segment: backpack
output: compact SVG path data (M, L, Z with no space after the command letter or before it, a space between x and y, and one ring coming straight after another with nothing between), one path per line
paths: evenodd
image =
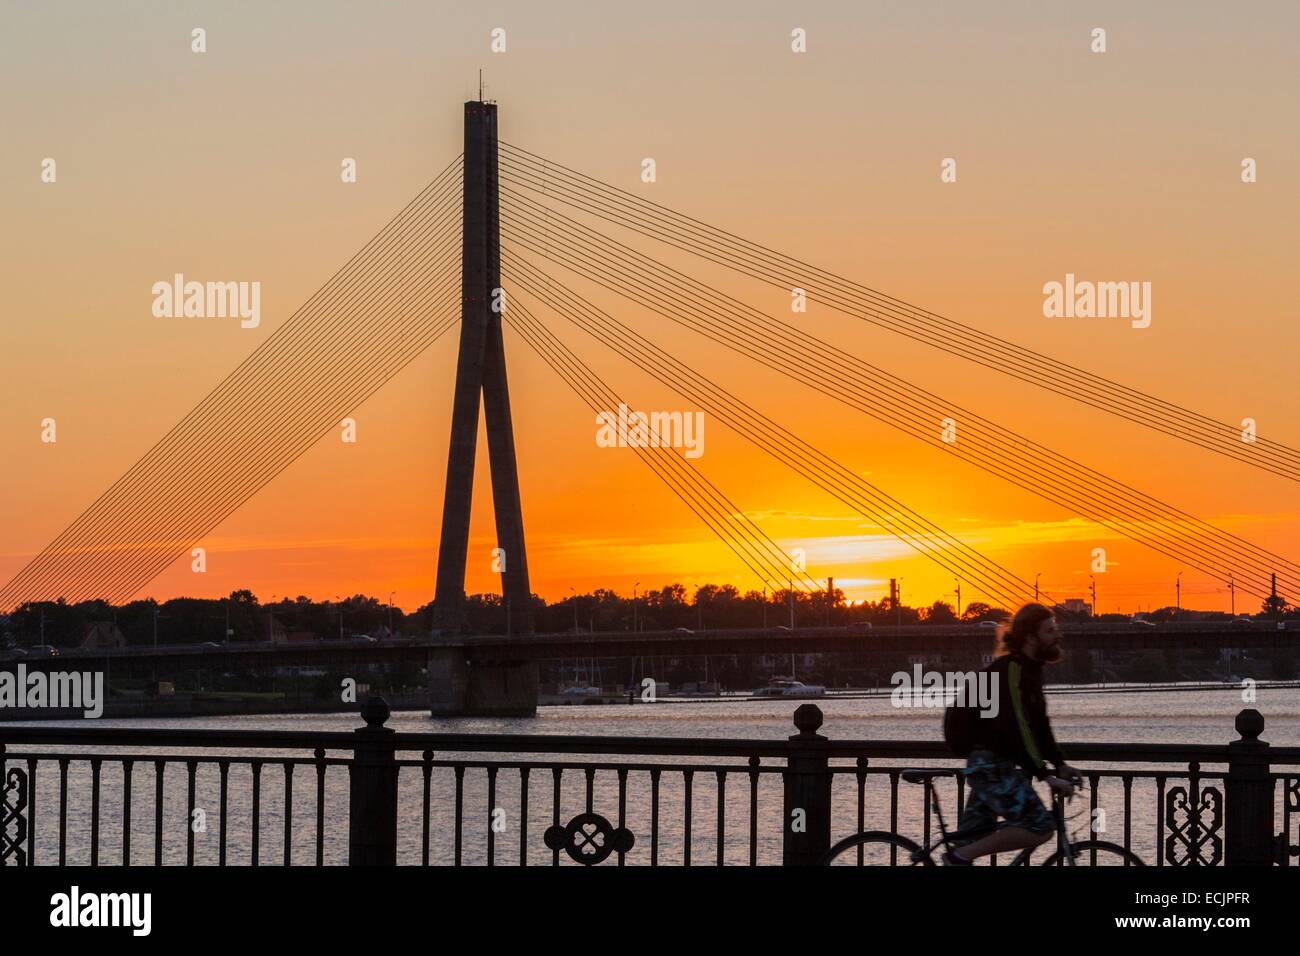
M979 719L978 711L975 707L952 704L945 709L943 720L943 737L954 757L967 758L974 747L976 726L975 721Z

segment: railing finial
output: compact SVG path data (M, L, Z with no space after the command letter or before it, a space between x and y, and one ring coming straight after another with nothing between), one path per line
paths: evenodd
M1258 740L1263 731L1265 723L1262 714L1256 709L1250 708L1241 710L1235 718L1235 728L1243 740Z
M360 715L365 721L368 729L381 729L391 714L390 706L382 696L371 694L360 709Z
M822 725L824 720L823 713L816 704L801 704L795 711L793 715L793 723L800 732L800 736L815 736L817 731Z

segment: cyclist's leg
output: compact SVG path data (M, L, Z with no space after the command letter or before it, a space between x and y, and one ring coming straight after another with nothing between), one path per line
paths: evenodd
M960 848L958 855L961 859L974 860L982 856L1011 852L1038 846L1051 838L1051 832L1039 833L1023 827L1010 825L1003 825L988 835Z
M994 830L998 822L997 812L984 801L982 788L972 783L968 787L964 806L959 818L957 829L950 832L950 846L955 847L963 847ZM970 837L965 834L975 834Z
M982 813L1000 816L1005 820L998 829L961 847L958 854L961 859L972 860L985 855L1009 852L1037 846L1050 839L1055 829L1055 821L1035 792L1031 782L1012 762L980 754L977 760L974 754L967 774L971 790L971 798Z
M978 750L971 753L963 774L966 780L966 797L956 830L949 834L950 852L956 854L959 861L968 859L965 848L987 835L995 831L998 823L998 813L984 797L992 780L990 773L994 765L994 755L988 751Z

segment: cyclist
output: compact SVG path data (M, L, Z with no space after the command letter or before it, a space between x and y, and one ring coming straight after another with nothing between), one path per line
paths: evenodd
M995 716L976 718L973 745L965 772L969 787L955 848L943 854L944 865L970 865L977 857L1038 846L1052 837L1056 822L1035 791L1029 776L1047 782L1054 794L1069 797L1080 774L1067 764L1054 738L1047 716L1043 688L1042 667L1061 660L1060 634L1053 612L1041 604L1031 603L1021 608L999 634L998 658L985 669L993 674L1002 702ZM995 827L990 834L962 843L959 832Z

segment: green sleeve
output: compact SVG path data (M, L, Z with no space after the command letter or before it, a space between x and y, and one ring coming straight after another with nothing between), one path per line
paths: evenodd
M1008 673L1013 709L1016 719L1018 729L1027 753L1038 771L1045 770L1045 763L1039 751L1033 734L1026 717L1020 686L1020 665L1014 660L1009 663Z

